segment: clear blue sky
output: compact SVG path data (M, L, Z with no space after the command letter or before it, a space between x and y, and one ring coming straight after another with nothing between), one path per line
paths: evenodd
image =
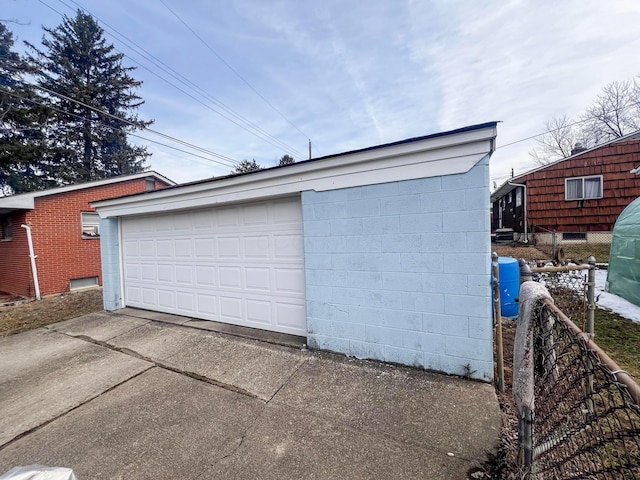
M144 83L138 92L146 102L139 112L144 119L156 119L152 129L236 160L254 159L263 166L273 166L285 152L300 160L308 154L307 138L312 140L314 156L327 155L499 119L498 147L542 132L545 122L558 115L578 116L608 82L631 79L640 73L637 60L640 49L640 1L562 0L485 1L369 0L246 0L242 1L202 0L1 0L0 19L9 21L20 51L25 40L39 45L43 26L54 27L61 23L61 14L74 15L78 4L102 23L107 39L126 55L125 64L139 67L132 75ZM230 173L231 167L149 143L151 168L177 181L182 182ZM534 166L527 153L536 143L529 141L498 149L492 158L491 177L500 185L514 168L518 174ZM149 54L184 77L177 81L149 60ZM194 151L146 132L140 135L183 149ZM245 125L245 130L220 115L217 110ZM234 113L226 112L212 101L220 102ZM149 52L142 56L133 42Z

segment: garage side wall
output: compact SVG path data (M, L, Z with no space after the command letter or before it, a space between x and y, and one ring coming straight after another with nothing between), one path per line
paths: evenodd
M104 218L100 220L100 233L101 231L100 246L103 288L103 302L105 310L110 311L119 309L124 307L121 291L120 248L118 218Z
M308 341L310 347L334 351L361 358L377 359L490 381L493 377L490 272L489 178L488 156L467 173L321 192L309 191L302 192L305 262Z

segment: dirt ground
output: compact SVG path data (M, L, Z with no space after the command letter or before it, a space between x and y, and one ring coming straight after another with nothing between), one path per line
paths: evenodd
M102 295L102 289L97 287L89 289L46 296L39 301L35 301L9 306L0 306L0 337L18 333L79 316L103 310Z
M496 252L501 257L523 258L526 260L531 260L545 261L549 259L549 255L532 246L525 246L519 245L515 246L511 245L504 245L492 244L491 246L492 252Z

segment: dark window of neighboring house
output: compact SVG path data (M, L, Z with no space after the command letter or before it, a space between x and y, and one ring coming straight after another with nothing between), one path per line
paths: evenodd
M509 192L507 198L507 203L512 203L512 192Z
M12 240L13 227L11 218L7 216L2 217L1 225L0 240L4 241L8 241Z
M99 216L97 213L89 212L81 212L81 218L82 238L99 238Z
M602 176L577 177L565 179L565 200L574 200L595 199L602 198Z
M562 239L565 240L586 240L586 233L584 232L566 232L562 234Z

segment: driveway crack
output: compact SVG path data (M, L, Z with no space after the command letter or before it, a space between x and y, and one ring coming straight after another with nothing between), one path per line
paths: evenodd
M135 351L125 347L118 347L107 342L94 339L85 335L67 335L73 338L85 341L147 362L159 368L176 373L201 382L205 383L252 398L257 399L266 404L266 402L253 393L249 391L231 384L226 383L207 377L203 375L174 367L170 365L141 354Z
M55 421L63 417L85 405L138 377L154 367L150 365L150 366L118 383L113 385L101 392L89 398L77 405L27 430L22 432L6 442L0 445L0 451L24 437L32 433L37 431Z

